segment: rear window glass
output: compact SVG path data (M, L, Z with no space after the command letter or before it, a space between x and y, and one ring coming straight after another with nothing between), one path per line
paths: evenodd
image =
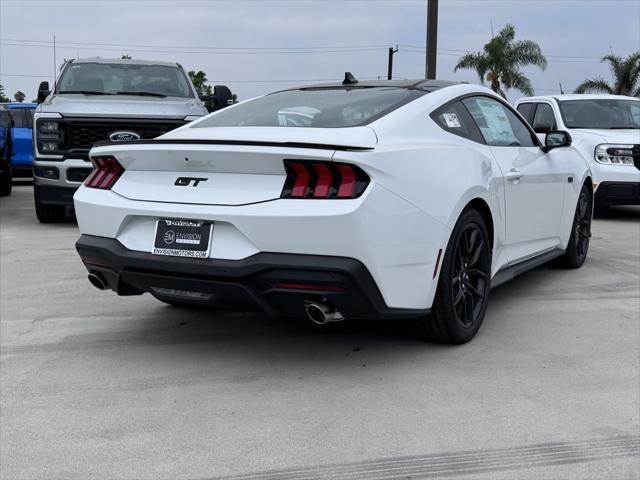
M393 87L368 87L366 88L323 88L292 90L273 93L242 104L225 109L196 124L191 128L214 127L262 126L267 127L317 127L322 128L359 126L369 123L411 101L424 95L426 91Z

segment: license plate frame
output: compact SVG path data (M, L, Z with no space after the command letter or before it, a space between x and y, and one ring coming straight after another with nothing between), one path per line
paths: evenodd
M157 220L154 234L154 240L152 253L156 255L180 257L193 258L208 258L210 252L213 229L213 222L201 220L180 219L172 218L163 218Z

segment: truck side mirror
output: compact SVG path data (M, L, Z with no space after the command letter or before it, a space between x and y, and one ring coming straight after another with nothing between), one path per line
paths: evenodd
M233 96L231 90L227 86L221 85L215 85L214 88L214 96L216 109L221 109L233 104Z
M37 103L41 103L45 101L48 95L51 93L49 89L49 83L46 81L44 81L40 83L38 90L37 99Z

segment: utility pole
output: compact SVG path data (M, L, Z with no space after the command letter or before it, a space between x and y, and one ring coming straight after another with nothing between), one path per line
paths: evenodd
M398 48L397 44L395 50L393 47L389 47L388 52L388 67L387 80L392 80L393 64L393 55L398 52Z
M436 79L437 38L438 12L438 0L427 0L427 22L426 45L426 56L425 75L427 79Z

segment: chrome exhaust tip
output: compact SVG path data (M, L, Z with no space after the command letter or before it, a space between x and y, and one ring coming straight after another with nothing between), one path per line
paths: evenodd
M95 287L100 290L104 290L107 288L107 284L103 277L100 273L91 271L88 276L88 278L89 282Z
M342 321L344 318L340 312L328 302L305 301L304 307L308 318L315 324L322 325L332 322Z

